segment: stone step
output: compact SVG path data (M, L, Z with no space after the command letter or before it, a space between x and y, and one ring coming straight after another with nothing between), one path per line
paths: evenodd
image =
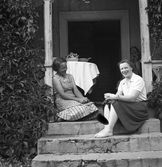
M143 152L139 152L111 153L102 153L94 154L74 155L52 155L54 154L39 155L34 158L32 162L32 167L162 167L162 151L147 151L145 152L141 151Z
M48 130L47 135L70 135L68 134L75 135L93 134L94 134L100 131L104 126L100 123L98 121L94 120L94 121L74 122L64 122L48 123ZM151 118L145 122L145 123L139 130L137 133L145 133L156 132L160 132L160 123L159 119ZM114 128L114 134L123 134L128 132L123 128L117 124L116 125Z
M52 136L42 137L38 142L38 154L82 154L87 153L85 154L92 153L107 153L124 152L128 152L149 151L162 151L162 133L158 132L153 132L155 133L147 133L128 135L115 135L110 137L102 138L94 138L94 135L79 135L75 136L75 135L71 136L71 135L56 136Z

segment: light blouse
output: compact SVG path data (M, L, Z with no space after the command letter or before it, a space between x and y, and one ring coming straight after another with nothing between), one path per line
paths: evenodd
M136 100L135 101L137 102L142 101L147 99L146 92L145 83L143 79L143 78L138 75L137 75L134 73L133 73L128 85L130 86L127 86L125 77L122 81L121 79L118 89L119 92L122 92L123 95L131 95L132 91L134 90L138 90L140 93Z

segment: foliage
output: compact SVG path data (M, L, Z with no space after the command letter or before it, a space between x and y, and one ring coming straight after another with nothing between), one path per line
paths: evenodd
M157 55L159 60L160 59L162 58L162 53L161 55L162 51L162 0L148 0L148 7L146 9L147 13L148 11L149 19L149 24L150 36L153 42L154 46L153 52L152 55L152 59L157 59Z
M31 159L29 160L27 160L23 163L15 159L16 160L13 160L12 164L11 164L9 159L3 159L1 156L0 159L0 167L31 167Z
M0 7L0 47L1 45L0 54L0 155L6 158L23 160L36 155L36 149L37 141L46 131L47 124L46 123L55 110L51 101L48 97L47 92L50 89L48 85L41 84L41 81L44 77L45 73L44 62L44 58L38 54L40 48L33 45L33 41L37 34L38 27L37 22L38 15L32 5L31 0L1 0Z
M155 117L161 119L162 119L162 82L153 82L153 89L148 95L148 103L147 103L149 108L150 108L154 109L156 113L155 112Z

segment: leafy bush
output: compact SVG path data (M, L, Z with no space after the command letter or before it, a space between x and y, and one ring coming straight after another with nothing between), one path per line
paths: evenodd
M29 160L27 160L23 163L19 161L15 160L12 161L12 165L9 159L4 159L0 157L0 167L31 167L31 159Z
M36 155L36 149L37 141L41 136L45 134L47 125L46 123L52 114L54 114L55 110L52 103L47 94L50 88L48 85L41 84L41 81L44 77L45 72L44 63L44 58L38 54L40 48L33 45L33 40L36 36L38 28L36 20L39 17L32 5L31 0L1 0L0 7L0 80L0 155L5 158L16 159L23 161L24 159L31 158Z
M147 103L149 108L151 108L155 110L155 117L162 120L162 83L161 81L159 82L153 82L153 90L149 93L148 94L148 103Z
M148 0L148 7L146 9L147 13L148 11L149 20L149 24L150 36L153 42L154 46L152 54L152 59L162 59L161 52L162 54L162 1L160 0Z

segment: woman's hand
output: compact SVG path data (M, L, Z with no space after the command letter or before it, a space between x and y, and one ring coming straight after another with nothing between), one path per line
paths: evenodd
M78 98L77 101L83 104L89 102L89 99L86 97L81 97L83 98Z
M105 99L108 100L117 100L118 98L119 97L115 94L107 93L105 95Z

